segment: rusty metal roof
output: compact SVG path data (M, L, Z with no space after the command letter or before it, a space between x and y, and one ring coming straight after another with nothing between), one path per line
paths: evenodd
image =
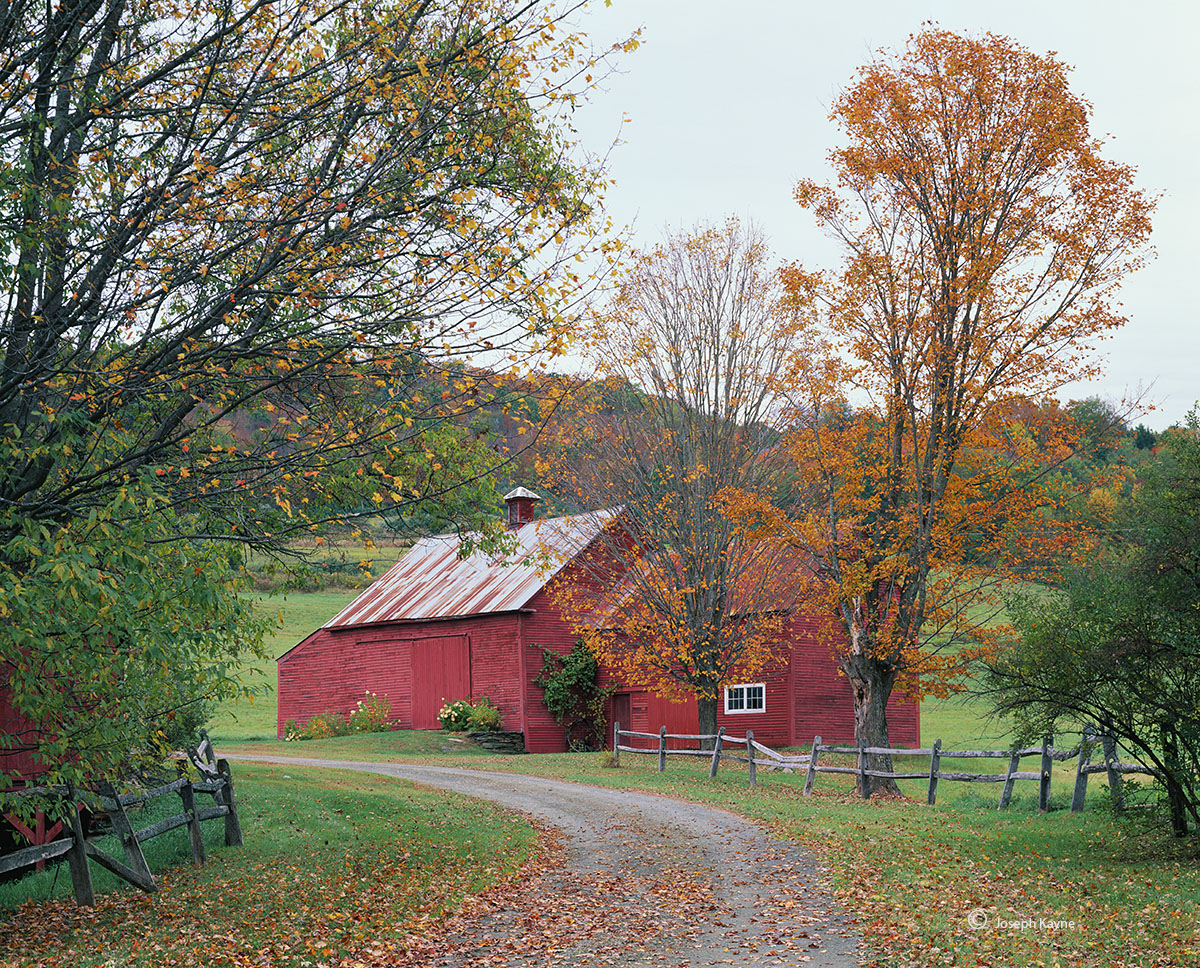
M503 612L522 608L563 566L588 545L612 518L612 511L601 512L529 522L514 532L520 548L511 555L499 557L476 553L464 559L458 558L459 538L455 535L440 535L422 539L368 589L322 627L333 628L397 621L446 618Z

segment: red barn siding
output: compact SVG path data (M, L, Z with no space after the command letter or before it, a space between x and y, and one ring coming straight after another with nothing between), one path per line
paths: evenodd
M815 620L797 616L791 624L792 642L793 744L800 745L811 743L815 735L819 735L827 743L854 743L854 719L853 696L849 682L837 668ZM887 706L890 743L899 746L919 747L919 708L917 703L909 701L894 693Z
M579 637L563 618L550 589L544 587L530 602L522 618L522 644L526 673L524 677L526 716L524 731L526 749L532 752L560 752L566 749L565 731L553 718L543 701L544 691L532 683L544 665L543 648L562 654L570 652Z
M502 712L504 730L521 731L523 720L523 700L518 651L521 617L518 613L505 613L443 622L422 624L452 625L467 631L471 642L470 658L471 698L476 700L485 696Z
M789 729L789 684L787 671L743 679L734 684L763 682L766 688L765 711L759 712L724 713L724 695L719 700L717 722L729 734L741 738L745 736L747 730L753 731L755 740L766 745L786 746L791 744L791 735Z
M10 689L7 682L0 684L0 732L10 735L21 736L25 742L36 743L37 731L33 724L18 714L9 701ZM0 749L0 771L17 774L25 780L30 780L42 774L45 770L32 753L26 750Z
M327 709L349 715L367 691L389 698L392 718L397 727L414 729L414 714L421 723L428 719L429 708L440 709L441 701L486 696L503 712L505 729L521 729L521 693L516 665L517 615L505 614L431 622L391 623L377 626L319 630L278 660L278 734L282 736L285 722L292 718L302 723ZM443 660L443 669L430 659L434 652ZM414 648L418 677L414 679Z

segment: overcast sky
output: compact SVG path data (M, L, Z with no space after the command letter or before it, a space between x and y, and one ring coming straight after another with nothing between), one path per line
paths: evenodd
M1072 68L1071 89L1093 103L1092 132L1110 138L1105 156L1137 167L1140 187L1160 197L1154 223L1155 260L1125 283L1121 297L1130 322L1103 346L1107 375L1095 384L1075 388L1072 396L1100 395L1117 401L1144 389L1156 409L1141 419L1157 429L1179 420L1200 396L1200 326L1191 292L1200 209L1195 160L1200 157L1200 61L1195 50L1200 31L1200 6L1188 0L1099 0L1010 0L1000 3L846 0L821 3L801 0L615 0L607 9L599 1L581 20L597 47L642 28L642 47L620 59L621 74L609 78L576 120L580 139L589 150L601 150L619 134L622 142L611 155L610 213L619 224L631 224L635 243L655 243L666 226L686 226L735 214L764 228L778 257L815 267L835 265L837 252L791 199L798 178L831 179L826 155L837 139L828 108L856 71L880 47L899 48L926 20L958 32L1004 34L1037 53L1053 51Z

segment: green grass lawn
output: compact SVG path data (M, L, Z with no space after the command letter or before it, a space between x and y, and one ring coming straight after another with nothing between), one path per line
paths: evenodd
M351 590L268 595L260 593L246 594L261 612L278 617L278 626L266 639L267 659L247 664L242 670L243 681L254 689L253 699L245 698L221 704L214 712L209 730L217 744L274 738L276 734L276 659L330 619L361 592Z
M90 966L263 965L281 968L352 962L371 953L385 963L387 948L459 908L464 898L513 875L532 852L536 832L522 818L492 805L386 778L345 772L234 764L245 847L223 848L221 821L205 823L209 862L202 870L190 867L185 829L146 843L147 855L161 887L156 895L145 895L126 885L116 888L93 863L98 899L93 910L75 908L66 871L48 871L5 886L0 896L0 967L86 968Z

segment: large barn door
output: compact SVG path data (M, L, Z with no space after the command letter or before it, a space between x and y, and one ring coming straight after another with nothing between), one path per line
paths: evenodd
M468 640L466 636L447 636L413 640L411 650L412 692L412 729L439 729L440 725L437 716L444 702L471 698Z

